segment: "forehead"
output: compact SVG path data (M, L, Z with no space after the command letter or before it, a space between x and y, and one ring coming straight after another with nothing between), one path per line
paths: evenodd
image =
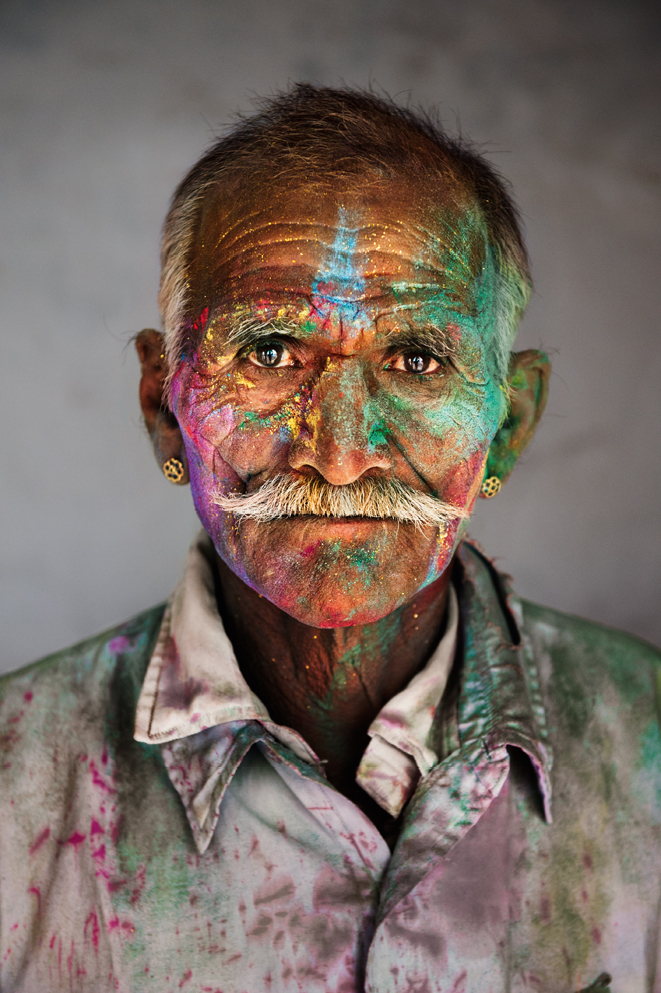
M366 180L351 185L299 181L280 184L265 183L231 196L225 193L208 198L203 207L189 267L189 287L194 307L228 310L247 305L282 305L302 299L339 305L350 304L379 309L394 303L415 306L440 294L463 312L472 309L472 286L485 265L486 241L484 218L458 183L430 186L418 179Z

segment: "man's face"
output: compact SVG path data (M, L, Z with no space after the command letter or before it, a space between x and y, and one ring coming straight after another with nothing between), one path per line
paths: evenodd
M221 558L247 584L298 620L319 627L366 624L390 613L445 571L463 533L463 521L421 527L391 519L294 516L261 523L219 509L216 496L256 490L274 476L311 476L339 487L368 477L392 478L470 512L482 482L487 452L504 410L504 394L491 373L492 322L483 317L495 285L477 215L449 201L444 207L430 201L412 184L390 182L359 187L354 193L302 188L263 191L231 210L209 203L204 210L190 277L200 344L178 367L173 382L172 406L183 433L196 509Z

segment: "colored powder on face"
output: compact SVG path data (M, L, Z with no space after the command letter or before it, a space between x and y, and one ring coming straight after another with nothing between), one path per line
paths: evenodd
M302 436L313 449L324 430L336 467L342 465L342 454L358 447L371 455L378 449L443 500L448 487L457 505L472 501L484 456L505 408L501 386L493 378L490 354L497 303L495 266L485 247L484 222L472 212L431 211L424 224L416 216L393 226L392 246L365 248L373 220L366 209L338 207L333 240L313 256L316 273L309 286L313 298L310 306L298 300L284 307L258 286L254 299L211 317L200 353L210 372L205 382L185 399L194 496L205 526L225 530L225 539L213 534L218 548L241 533L236 521L225 520L211 507L220 467L231 481L268 473L287 458L287 447ZM386 259L378 292L384 292L385 328L392 337L400 328L433 326L451 342L453 361L437 379L387 375L379 355L382 312L369 304L381 258ZM285 372L254 375L251 367L228 352L225 317L234 324L276 321L274 332L287 335L287 322L295 322L294 337L311 338L309 379ZM352 540L342 539L334 553L327 549L310 557L310 567L333 579L348 600L380 602L384 566L372 547L357 551ZM465 527L440 528L416 570L425 586L445 567ZM290 551L283 550L278 585L295 584L287 593L287 603L302 603L307 598L295 564L304 560L294 540ZM401 254L402 266L391 263L393 252ZM241 563L232 559L234 568L243 576ZM378 553L388 559L385 543ZM409 245L418 246L412 260ZM287 395L287 382L296 385ZM397 281L398 271L409 276ZM398 243L397 230L405 231Z
M341 303L348 297L359 298L365 293L365 281L357 252L359 224L359 217L352 218L343 206L339 206L335 238L326 258L322 263L312 285L313 296L322 296L331 302L334 298Z

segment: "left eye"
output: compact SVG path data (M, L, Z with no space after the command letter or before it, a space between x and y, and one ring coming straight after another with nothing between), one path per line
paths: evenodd
M292 365L293 361L289 352L281 342L272 341L261 344L254 349L248 356L249 360L256 366L268 368L275 368Z
M389 364L389 368L420 375L437 371L441 367L441 363L432 356L426 353L410 351L398 356Z

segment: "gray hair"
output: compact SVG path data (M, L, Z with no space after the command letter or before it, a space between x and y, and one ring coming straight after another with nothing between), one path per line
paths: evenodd
M418 528L425 526L446 526L454 520L468 519L469 514L465 509L442 501L430 493L417 490L397 478L363 477L345 485L334 485L320 477L279 475L268 480L257 489L246 493L216 494L214 501L221 509L241 517L267 522L285 517L302 516L329 517L361 517L396 520L400 522L413 524Z

